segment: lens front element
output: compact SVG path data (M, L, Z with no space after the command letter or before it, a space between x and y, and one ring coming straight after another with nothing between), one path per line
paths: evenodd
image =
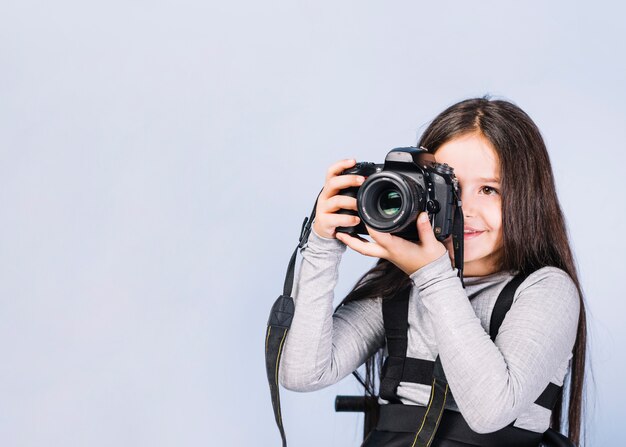
M378 203L379 210L383 216L391 218L395 217L400 211L402 206L402 197L399 191L393 189L389 189L382 192L379 198Z

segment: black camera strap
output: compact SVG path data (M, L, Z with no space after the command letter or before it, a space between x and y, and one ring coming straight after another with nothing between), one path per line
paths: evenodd
M316 210L317 200L309 217L304 218L301 230L298 245L294 251L289 262L284 283L283 292L273 304L268 321L266 333L265 355L266 369L275 419L281 435L283 447L287 446L286 438L282 420L279 391L278 375L283 345L288 331L292 323L295 310L294 300L291 296L294 282L297 253L307 243Z
M454 199L456 203L454 214L454 219L452 231L452 238L454 258L454 265L458 272L458 277L460 278L463 288L465 288L463 277L464 253L464 221L462 208L462 204L459 193L458 186L455 185L453 189Z

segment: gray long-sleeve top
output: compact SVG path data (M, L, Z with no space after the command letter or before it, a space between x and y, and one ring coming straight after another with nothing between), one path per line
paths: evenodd
M545 267L531 274L517 289L512 307L507 314L494 344L488 333L492 309L500 292L513 275L509 272L501 272L486 276L465 278L465 290L448 256L444 255L411 275L413 286L409 303L408 357L432 360L439 354L454 400L447 408L461 413L474 431L484 433L496 431L515 421L515 426L542 433L549 427L550 411L534 403L550 381L561 386L570 361L575 340L579 313L579 297L574 283L564 271L553 267ZM308 243L302 250L303 257L294 293L295 315L284 346L280 372L280 383L286 388L298 391L311 391L334 384L356 369L385 344L381 298L353 301L333 312L334 289L338 279L339 264L346 247L340 240L323 238L312 231ZM429 400L430 385L401 382L396 393L404 404L425 406Z

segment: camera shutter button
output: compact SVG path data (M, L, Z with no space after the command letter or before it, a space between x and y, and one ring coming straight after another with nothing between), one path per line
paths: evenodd
M438 201L434 200L429 200L426 205L426 208L428 212L434 214L434 213L438 213L440 210L440 206Z

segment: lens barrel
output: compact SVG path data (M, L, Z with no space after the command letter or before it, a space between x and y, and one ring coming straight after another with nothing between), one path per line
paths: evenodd
M365 183L359 188L357 199L358 211L364 223L378 231L392 233L400 233L410 225L414 226L418 214L425 210L426 196L424 189L417 181L410 177L397 172L389 171L383 171L369 177Z

